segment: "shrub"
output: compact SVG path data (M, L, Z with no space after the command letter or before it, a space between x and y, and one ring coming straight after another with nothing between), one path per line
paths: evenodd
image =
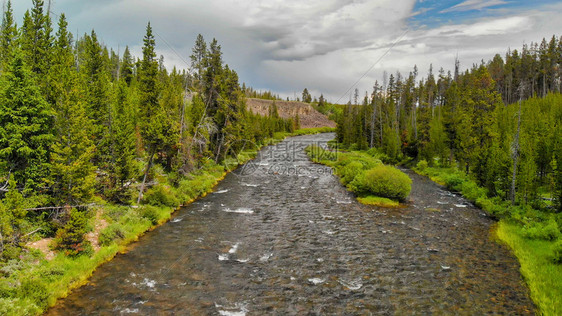
M348 189L358 194L368 194L370 191L365 179L365 172L356 175L354 179L347 185Z
M524 237L531 239L552 240L556 240L560 235L560 231L558 226L554 218L550 218L546 223L542 222L533 222L527 225L523 229L523 233Z
M553 248L553 250L552 261L556 264L562 264L562 240L558 240L555 244Z
M357 161L352 161L352 162L346 165L345 167L341 168L338 172L341 178L341 182L345 185L353 181L355 177L359 174L363 172L363 164Z
M477 201L479 198L488 196L486 195L486 189L479 187L475 182L471 181L465 181L460 185L461 189L461 193L468 199L471 201Z
M24 278L21 282L21 286L19 287L17 295L31 300L31 301L36 302L43 305L44 308L47 304L47 300L50 296L50 292L44 282L40 279L36 277L29 276Z
M411 191L411 179L405 174L392 166L380 165L368 170L365 174L365 184L371 193L377 196L390 198L391 199L405 200Z
M177 207L180 203L176 197L174 193L169 186L160 185L156 185L145 192L143 203L155 206L162 206Z
M64 250L66 255L73 256L84 254L91 254L92 250L90 242L84 236L88 229L87 217L85 213L72 208L70 214L70 218L64 227L58 230L55 239L55 249Z
M376 159L381 161L386 164L392 164L395 160L390 157L386 154L380 151L381 150L376 148L372 148L367 151L367 154Z
M101 231L98 240L100 245L105 246L109 245L113 242L124 238L125 234L122 230L118 225L112 224Z
M147 219L154 225L158 224L160 217L157 208L153 206L149 205L144 205L141 211L142 217Z
M446 185L446 187L453 190L460 191L462 188L463 183L466 181L464 177L464 176L454 172L455 173L446 174L444 177L444 181Z
M421 172L425 171L428 167L428 162L424 159L425 160L421 160L417 163L416 168L419 172Z

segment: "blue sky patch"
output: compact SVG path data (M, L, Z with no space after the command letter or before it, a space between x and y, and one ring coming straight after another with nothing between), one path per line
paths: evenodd
M506 12L520 11L524 11L536 8L548 4L560 3L560 0L538 0L534 1L522 0L420 0L415 4L413 16L409 20L410 26L416 28L432 28L447 24L459 24L468 22L483 18L501 15Z

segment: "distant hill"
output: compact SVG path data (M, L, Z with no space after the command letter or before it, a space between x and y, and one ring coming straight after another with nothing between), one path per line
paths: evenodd
M336 127L336 123L330 120L324 115L313 108L310 104L301 102L289 101L281 101L277 100L275 103L278 110L279 116L285 119L294 118L298 112L300 123L300 127L303 128L330 127ZM269 110L274 101L261 99L248 98L247 101L248 110L252 111L255 114L266 116L269 114Z

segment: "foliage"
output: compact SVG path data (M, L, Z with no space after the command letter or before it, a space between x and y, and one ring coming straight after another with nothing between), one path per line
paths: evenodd
M334 168L342 183L350 190L359 195L367 203L374 201L379 204L388 204L386 200L376 199L376 197L402 201L406 199L410 192L411 188L411 179L401 171L393 167L384 165L380 161L369 154L364 152L340 152L327 150L318 146L310 145L305 150L308 155L313 161L328 165Z
M364 180L365 185L371 193L377 196L404 201L408 196L411 190L411 179L404 173L392 166L380 165L366 171Z
M529 288L531 297L542 315L559 315L562 310L562 302L559 298L562 291L562 270L559 264L553 262L553 254L555 250L559 248L558 244L552 241L536 239L528 239L523 236L522 227L518 224L505 219L499 222L497 229L497 236L511 248L521 264L521 272Z
M70 218L64 227L58 230L55 239L55 249L63 250L66 255L71 256L75 256L83 254L90 255L92 251L90 242L84 238L88 230L88 218L86 213L75 209L70 209Z
M156 185L149 189L145 194L144 198L143 203L155 206L165 206L174 207L180 204L174 193L170 187L165 185Z
M24 62L21 52L17 50L7 72L1 76L0 103L0 160L5 166L7 170L13 174L17 182L25 185L27 191L37 189L46 175L50 146L53 140L52 127L52 113L34 80L31 72Z
M561 236L560 230L556 221L551 217L546 223L538 222L532 222L527 225L523 227L522 231L524 237L532 239L536 239L552 241L557 239Z
M556 264L562 264L562 240L558 240L553 247L552 261Z
M107 246L114 242L117 242L121 240L125 237L125 234L120 226L116 224L112 224L107 227L101 231L99 237L98 241L101 246Z
M420 172L424 172L428 166L428 162L425 160L421 160L417 163L416 168L416 169L420 171Z
M194 49L193 72L165 68L162 58L157 59L155 39L150 24L146 29L143 52L140 60L126 47L121 59L113 49L105 46L94 31L74 39L69 31L65 15L59 14L56 35L42 0L33 0L33 8L25 14L22 26L17 28L9 0L6 4L0 37L0 182L9 184L7 192L0 191L1 265L10 271L9 280L0 280L0 314L37 314L89 275L95 267L115 254L120 247L132 241L152 226L168 219L175 208L210 191L227 169L222 162L233 161L235 165L253 157L258 147L270 142L274 135L279 139L289 136L334 131L326 128L299 130L299 118L283 119L273 112L268 116L259 116L246 111L245 94L254 91L248 87L240 87L237 73L223 62L220 44L215 40L208 43L199 35ZM111 224L100 232L101 249L95 254L84 236L88 229L89 211L70 208L94 202L102 206L104 219ZM55 237L54 247L59 250L56 258L50 262L26 259L25 243L42 237ZM133 192L142 180L158 184L146 191L144 205L130 207ZM63 212L37 211L25 211L37 207L62 207ZM29 277L24 272L33 272Z
M372 196L367 196L365 197L358 197L357 200L361 203L363 204L376 206L386 208L392 208L399 207L400 203L394 200L382 197Z
M26 227L26 223L25 219L27 214L26 208L31 204L23 196L16 187L16 182L13 175L11 175L8 182L8 191L5 195L4 199L0 202L0 242L1 248L0 259L5 260L13 259L18 257L20 253L19 245L22 240L22 236Z

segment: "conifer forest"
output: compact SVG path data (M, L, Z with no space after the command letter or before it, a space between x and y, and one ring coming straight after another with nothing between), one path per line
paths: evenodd
M158 25L148 19L135 40L143 47L138 57L131 46L109 47L95 30L77 34L63 13L51 14L51 1L31 0L21 22L8 0L4 4L0 36L0 315L54 315L115 313L245 315L288 314L519 314L562 315L562 35L551 33L497 53L471 65L457 57L453 65L432 63L427 70L412 64L409 72L392 71L371 83L369 92L352 85L349 99L334 101L339 92L300 87L299 94L265 90L243 83L217 39L197 35L183 65L171 66L158 51L170 44L157 34ZM319 78L334 64L317 67ZM286 45L272 40L266 45Z

